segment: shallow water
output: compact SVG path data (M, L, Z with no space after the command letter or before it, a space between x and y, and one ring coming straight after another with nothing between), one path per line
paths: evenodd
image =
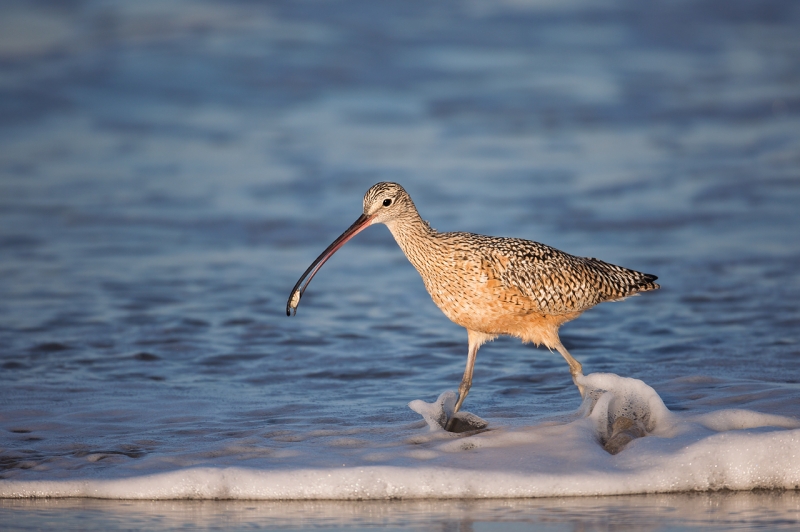
M433 501L175 501L100 501L92 499L0 499L0 515L26 518L13 530L41 530L58 526L60 530L159 529L253 530L263 529L312 530L472 530L476 532L538 530L553 532L584 530L791 530L796 524L800 510L800 497L797 492L756 491L645 495L613 497L591 497Z
M708 453L679 477L680 489L791 488L798 476L764 476L761 467L800 452L798 431L752 413L800 418L800 309L800 238L800 42L796 37L800 14L794 2L657 2L646 7L636 2L273 2L74 2L4 3L0 31L0 495L216 497L237 484L219 480L218 471L267 476L266 487L282 472L311 497L325 491L356 497L344 477L314 487L297 482L297 472L396 466L411 486L433 467L468 471L475 454L448 452L407 404L457 387L466 357L466 333L439 313L385 227L370 228L336 254L316 277L294 319L283 315L288 291L309 263L360 214L362 194L377 180L401 182L434 228L527 238L657 275L663 290L594 309L562 329L562 341L590 374L607 372L644 381L689 430L680 437L651 434L611 459L577 413L582 403L561 357L505 337L481 348L466 409L490 422L491 432L458 439L493 443L518 434L532 436L492 471L500 475L534 451L541 466L562 465L543 486L570 486L571 475L606 475L599 493L640 493L620 471L647 476L656 460L671 468L681 458L675 441ZM747 410L750 427L697 428L696 418L731 409ZM753 454L747 443L758 443L763 460L748 470L717 476L705 468L736 465ZM4 501L4 516L31 516L54 507ZM558 456L565 440L590 453L574 462ZM568 435L540 440L554 424ZM795 501L791 493L760 500ZM183 472L196 482L174 482ZM723 439L731 456L718 454Z

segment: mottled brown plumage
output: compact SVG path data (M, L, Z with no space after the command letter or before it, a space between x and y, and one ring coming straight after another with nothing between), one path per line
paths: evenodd
M602 302L620 300L640 292L658 289L655 276L616 266L596 259L574 256L537 242L514 238L495 237L459 232L439 233L420 217L409 195L400 185L393 183L377 183L364 196L364 214L311 265L295 286L287 306L287 314L296 309L303 292L313 276L326 260L349 239L371 224L385 223L410 262L415 266L433 300L449 319L467 329L469 341L468 361L455 410L459 409L470 388L475 358L480 345L503 333L559 351L569 364L573 378L581 374L582 367L561 344L558 335L560 325L577 317L584 311Z

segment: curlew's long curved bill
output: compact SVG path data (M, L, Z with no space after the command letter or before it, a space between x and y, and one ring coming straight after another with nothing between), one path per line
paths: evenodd
M369 216L362 214L352 225L330 244L316 260L310 265L297 282L292 291L286 307L287 317L295 314L301 298L305 290L312 279L317 272L328 259L349 240L364 229L369 226L374 216Z

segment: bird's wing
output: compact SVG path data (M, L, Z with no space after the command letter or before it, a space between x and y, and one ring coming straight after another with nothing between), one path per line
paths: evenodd
M562 314L585 310L601 302L619 300L641 291L656 289L655 277L600 261L596 259L573 256L546 245L521 239L487 237L487 241L482 243L481 254L484 271L489 271L491 277L498 280L504 287L521 294L530 301L524 303L528 311L536 311L548 314Z

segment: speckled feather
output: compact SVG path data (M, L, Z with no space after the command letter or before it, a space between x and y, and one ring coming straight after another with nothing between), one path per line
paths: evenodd
M499 281L497 293L509 295L518 291L520 310L540 312L546 314L557 315L586 310L602 302L619 300L639 292L658 288L654 276L610 264L597 259L574 256L540 243L516 238L494 237L469 233L438 233L432 230L424 245L426 251L441 244L455 260L463 265L479 263L477 283L486 284L493 280Z
M451 320L467 329L491 335L507 334L550 346L558 344L557 330L560 325L601 302L619 300L640 292L658 289L654 276L610 264L597 259L574 256L540 243L516 238L495 237L461 232L439 233L422 220L408 194L398 185L391 183L379 183L368 192L364 199L365 213L370 212L374 203L385 197L393 197L396 211L392 218L384 221L409 260L419 272L432 299Z
M344 244L369 225L381 223L386 225L409 260L419 272L432 299L450 320L467 329L469 348L466 367L459 389L459 396L445 428L451 430L455 417L470 390L477 352L482 344L500 335L509 335L557 350L568 363L574 382L583 397L585 390L581 382L582 366L561 343L558 333L560 326L598 303L617 300L645 291L658 289L655 276L616 266L596 259L574 256L537 242L514 238L493 237L461 232L439 233L420 217L412 199L400 185L393 183L379 183L368 189L363 202L363 214L314 261L295 284L287 304L287 316L295 311L306 287L320 267Z

